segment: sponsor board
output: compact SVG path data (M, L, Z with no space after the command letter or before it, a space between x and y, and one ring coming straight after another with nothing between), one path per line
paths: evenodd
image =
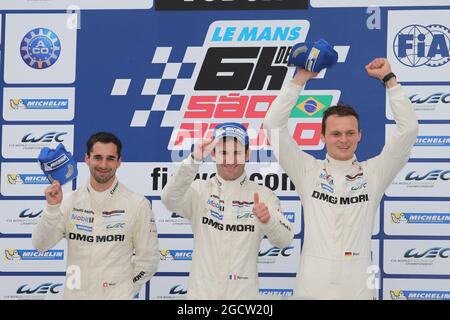
M118 179L127 186L130 190L146 196L160 196L163 188L171 177L179 167L179 163L171 162L122 162L120 169L117 172ZM298 196L295 190L295 186L289 178L287 174L282 171L278 163L259 163L251 162L246 164L246 171L249 179L260 185L263 185L274 191L277 196ZM202 164L199 170L198 178L205 180L215 175L216 171L216 165L210 162ZM78 173L77 182L78 186L83 185L89 177L89 170L87 166L84 162L78 162ZM186 156L190 155L186 151ZM184 158L183 156L180 161Z
M65 276L34 276L22 275L20 276L2 276L1 279L2 285L0 288L0 300L63 300L64 288L66 280ZM146 295L145 291L147 284L142 286L141 290L135 295L134 300L145 300Z
M386 191L386 196L417 197L449 197L450 169L450 163L441 162L425 163L415 163L407 163L395 178Z
M296 284L295 277L259 277L259 293L260 299L276 300L283 299L288 299L294 297L294 291Z
M155 221L157 226L158 234L192 234L192 229L191 224L189 220L184 218L175 212L169 211L160 200L152 200L152 209L154 213L155 217Z
M34 163L26 163L22 162L18 163L12 162L5 162L1 163L1 172L0 170L1 178L0 193L4 196L44 196L44 189L49 186L49 182L46 176L43 174L37 161ZM67 183L61 187L64 193L68 192L72 190L72 183Z
M384 240L384 272L388 274L405 274L428 275L450 275L450 240Z
M411 152L411 158L429 159L432 158L450 158L450 124L419 124L419 132ZM386 126L386 143L393 134L396 126L388 123Z
M263 239L260 246L258 257L258 271L262 273L297 273L299 263L301 246L301 239L294 239L290 245L284 248L278 248L270 244L269 239Z
M54 149L59 143L63 143L67 151L72 152L73 155L74 133L74 125L55 125L51 126L45 125L2 125L2 157L9 159L29 159L27 158L37 159L42 148L46 147Z
M74 119L75 105L75 88L4 88L3 95L3 118L7 121L69 121Z
M67 23L69 19L74 19L72 15L66 14L6 14L5 41L5 60L4 79L6 83L13 84L22 84L37 83L41 84L60 83L73 83L75 80L77 33L77 27L68 28Z
M418 120L450 120L450 86L408 86L404 85L403 89L413 105ZM390 107L388 94L386 96L386 117L391 120L394 120Z
M43 214L43 210L46 205L46 200L0 200L0 234L31 234Z
M388 11L388 18L387 57L400 82L446 82L450 81L450 24L448 18L450 10L400 10L398 11Z
M450 300L450 280L444 279L384 279L383 284L383 299L386 300Z
M187 295L188 285L188 277L184 277L154 276L150 281L150 300L182 300L186 299Z
M389 235L409 235L432 236L448 236L450 233L450 202L440 201L384 201L384 232Z
M158 272L184 272L189 273L192 261L193 247L193 238L180 238L174 239L164 238L160 238L159 241L160 261L157 273Z
M62 300L63 296L65 280L65 276L30 276L23 275L19 276L2 276L1 278L2 286L0 286L0 300Z
M0 260L0 272L65 272L66 270L67 246L66 241L64 238L50 250L42 253L36 250L33 246L30 238L25 239L19 238L0 238L0 252L2 256Z
M311 24L306 20L231 20L229 21L215 21L210 24L202 47L186 47L182 62L171 62L173 47L157 47L153 54L152 63L164 66L164 73L161 79L146 79L141 95L155 97L150 110L135 110L129 127L146 127L150 113L156 111L163 112L161 127L173 128L168 145L169 150L188 150L197 138L208 138L217 124L229 121L242 123L248 129L251 150L269 150L270 146L262 125L265 114L284 83L290 80L290 70L286 65L291 48L296 43L305 41ZM302 94L288 123L292 136L301 148L309 150L323 150L323 144L320 138L321 122L321 115L325 109L339 101L341 92L337 90L306 90ZM112 96L126 96L132 79L116 79L111 92ZM339 62L345 62L350 46L335 47L343 54ZM186 65L192 66L193 71L188 75L180 76L181 68ZM174 82L170 89L160 90L164 83L169 80Z

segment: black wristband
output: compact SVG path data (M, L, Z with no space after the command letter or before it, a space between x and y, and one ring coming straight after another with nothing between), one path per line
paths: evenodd
M392 72L389 73L383 77L382 82L385 86L386 82L388 82L391 78L395 77L396 79L396 75Z

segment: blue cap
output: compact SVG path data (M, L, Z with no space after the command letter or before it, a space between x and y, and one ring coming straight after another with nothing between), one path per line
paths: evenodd
M51 183L55 180L59 181L61 185L62 185L73 179L77 178L77 168L76 163L71 153L67 151L62 143L59 143L56 149L51 149L47 147L42 148L38 157L39 162L42 170Z
M338 54L328 42L323 39L321 39L315 42L306 42L297 44L292 47L288 61L288 66L296 66L312 72L319 72L323 69L328 68L336 64L338 59Z
M246 128L241 124L232 122L228 122L219 125L214 128L213 137L213 139L217 138L232 137L236 138L239 142L245 146L249 146L249 139Z

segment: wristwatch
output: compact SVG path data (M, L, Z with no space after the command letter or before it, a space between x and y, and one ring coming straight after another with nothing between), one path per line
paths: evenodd
M383 85L386 85L386 81L387 83L391 78L395 77L396 79L396 75L392 72L389 73L383 77L382 81Z

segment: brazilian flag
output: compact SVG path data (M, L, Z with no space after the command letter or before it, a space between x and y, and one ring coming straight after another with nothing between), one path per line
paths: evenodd
M322 118L323 113L326 109L330 107L333 97L332 95L309 95L307 96L300 96L296 103L295 107L292 112L290 116L292 118Z

